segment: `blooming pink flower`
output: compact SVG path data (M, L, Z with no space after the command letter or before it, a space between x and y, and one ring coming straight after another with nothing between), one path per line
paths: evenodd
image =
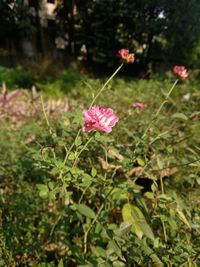
M133 63L135 60L135 55L133 53L129 53L129 51L130 50L126 49L123 48L119 50L118 53L119 57L126 63Z
M135 102L134 104L133 102L133 107L137 108L142 109L147 107L147 104L140 102Z
M116 116L111 108L106 108L98 106L94 106L83 112L84 116L84 124L82 128L82 129L84 132L101 131L106 132L108 133L112 131L112 126L113 128L118 121L120 119Z
M179 76L182 80L185 80L189 75L189 73L188 73L186 68L183 66L177 66L177 65L173 67L173 72Z

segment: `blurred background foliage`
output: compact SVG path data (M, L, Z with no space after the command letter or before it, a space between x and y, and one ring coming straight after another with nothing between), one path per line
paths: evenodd
M1 14L0 23L0 47L7 46L13 47L18 50L18 55L21 50L20 44L22 39L28 39L35 43L36 51L37 55L46 55L52 51L48 50L54 46L54 41L56 37L61 37L65 39L66 45L64 50L66 59L78 59L82 54L81 48L84 46L85 51L84 60L91 63L101 64L111 67L116 64L116 51L122 47L126 47L137 54L137 69L144 71L171 65L177 63L193 67L199 67L199 54L200 32L199 24L200 20L200 2L197 0L186 1L186 0L175 1L161 0L138 0L134 1L126 0L69 0L47 1L47 3L55 3L53 14L54 18L48 21L46 30L43 24L42 11L42 7L45 2L41 0L29 1L20 0L12 1L10 0L6 1L2 0L0 3L0 10ZM50 41L50 44L45 44L47 34Z

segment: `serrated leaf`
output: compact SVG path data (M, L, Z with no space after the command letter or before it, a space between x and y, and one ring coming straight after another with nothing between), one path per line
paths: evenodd
M71 152L69 155L68 159L70 160L74 160L75 158L76 157L74 152Z
M140 209L138 207L127 203L123 206L122 211L123 220L132 224L132 231L141 239L143 236L144 235L153 240L154 240L154 235L149 225L148 225L144 216Z
M95 218L95 214L92 209L84 204L80 204L76 206L78 207L77 208L78 212L87 217L91 219L94 219Z
M121 236L125 235L131 231L132 225L132 224L126 221L125 221L121 223L119 229L115 230L116 235Z

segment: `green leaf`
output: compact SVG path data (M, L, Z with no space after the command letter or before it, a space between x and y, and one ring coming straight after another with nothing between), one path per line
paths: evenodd
M36 187L38 188L40 197L45 198L48 196L49 190L48 186L44 184L37 184Z
M74 160L75 158L76 157L74 152L71 152L69 155L68 159L70 160Z
M177 119L186 120L184 121L188 120L188 118L185 114L181 113L176 113L171 116L173 119Z
M84 204L80 204L76 206L78 207L77 208L78 212L87 217L91 219L94 219L95 218L95 214L92 209Z
M110 250L111 253L112 251L119 257L121 257L122 256L120 248L118 246L114 240L110 240L108 244L108 247Z
M132 224L126 221L125 221L121 223L119 228L116 230L115 229L115 234L119 236L121 236L125 235L131 231L132 225Z
M126 194L125 190L115 187L115 189L114 187L111 193L113 199L118 200L125 200L123 199L127 200L128 199L127 192Z
M92 168L91 173L92 177L95 177L97 173L96 169L93 167Z
M95 246L91 246L92 253L96 256L98 257L107 258L106 251L106 250L99 246L93 247Z
M84 174L82 180L82 185L84 186L88 186L92 183L93 179L90 175L86 174Z
M143 236L144 235L153 240L154 240L154 235L150 227L147 223L143 214L139 208L138 207L127 203L123 206L122 211L123 220L132 224L132 231L141 239Z
M63 263L63 259L62 258L59 262L58 267L64 267Z
M163 162L159 156L157 156L157 157L156 161L157 159L157 164L159 169L163 169Z
M82 144L82 142L81 137L77 137L79 138L76 138L75 142L75 146L78 147Z
M138 157L136 160L139 166L140 166L144 167L145 165L145 161L141 158Z
M140 246L142 251L149 257L150 257L155 264L156 265L152 265L158 267L163 267L164 265L155 252L148 246L144 240L138 240L140 239L136 240L137 242Z
M190 224L182 211L178 209L176 209L176 211L180 219L187 225L190 230L191 228Z

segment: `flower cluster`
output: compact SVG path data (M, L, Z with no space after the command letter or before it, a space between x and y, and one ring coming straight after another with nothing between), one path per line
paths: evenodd
M180 79L185 80L189 75L189 73L188 73L186 68L183 66L177 66L177 65L173 67L173 71Z
M125 48L121 49L118 51L118 55L122 60L123 62L128 63L133 63L135 60L135 55L133 53L129 53L129 50L127 49L123 49Z
M118 121L120 119L116 116L111 108L106 108L99 106L94 106L84 111L84 124L82 128L83 131L85 132L89 132L96 131L96 130L109 133L112 131L112 126L113 128Z

